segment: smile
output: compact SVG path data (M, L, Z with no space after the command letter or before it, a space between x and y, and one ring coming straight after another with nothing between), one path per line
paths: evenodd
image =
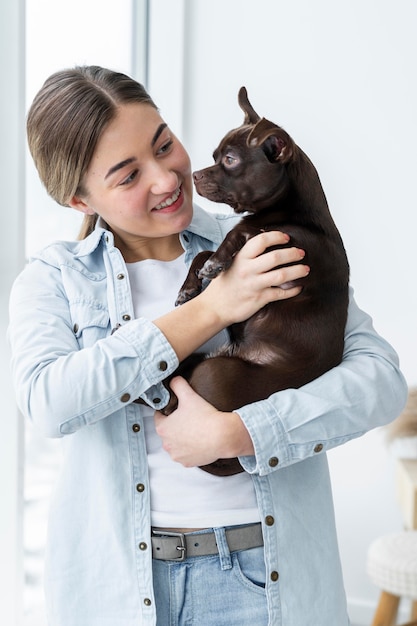
M179 187L174 193L171 197L167 198L166 200L159 204L154 207L154 210L160 210L168 207L175 203L180 195L181 191L181 187Z

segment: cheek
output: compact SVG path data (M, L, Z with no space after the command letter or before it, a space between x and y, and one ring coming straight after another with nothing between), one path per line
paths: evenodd
M179 169L184 176L185 177L191 177L191 162L188 153L182 148L179 153L178 159L178 163Z

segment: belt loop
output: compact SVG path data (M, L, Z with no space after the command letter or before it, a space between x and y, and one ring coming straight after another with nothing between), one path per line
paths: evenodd
M221 527L222 528L214 528L215 537L219 553L221 569L224 570L232 569L232 561L229 548L227 541L226 535L225 528Z

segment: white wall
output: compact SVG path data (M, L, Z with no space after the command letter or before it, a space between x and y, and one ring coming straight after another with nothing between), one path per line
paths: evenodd
M187 146L196 169L211 163L211 153L226 130L241 124L243 117L236 100L239 87L246 84L255 110L286 128L317 165L334 217L343 236L351 264L351 273L358 303L373 316L376 328L397 348L408 383L417 385L417 294L415 274L416 193L417 93L415 76L417 3L413 0L351 0L337 3L332 0L256 0L156 0L152 3L150 91L164 115ZM367 580L365 569L366 551L370 541L379 534L402 527L394 487L394 455L386 448L383 431L376 431L330 453L341 552L352 619L358 623L369 623L377 592Z

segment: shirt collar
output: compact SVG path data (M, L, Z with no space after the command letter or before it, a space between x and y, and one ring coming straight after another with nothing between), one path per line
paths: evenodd
M205 238L219 245L223 239L224 235L217 220L214 215L207 212L197 205L193 204L193 216L192 221L188 227L184 232L192 233ZM77 252L75 256L80 257L86 256L92 253L99 245L101 241L110 246L114 246L114 239L113 234L104 220L99 216L94 230L89 236L79 242Z
M191 223L185 231L201 236L215 243L216 245L220 245L224 237L224 233L223 233L219 223L214 214L211 214L195 204L193 206L193 218Z

